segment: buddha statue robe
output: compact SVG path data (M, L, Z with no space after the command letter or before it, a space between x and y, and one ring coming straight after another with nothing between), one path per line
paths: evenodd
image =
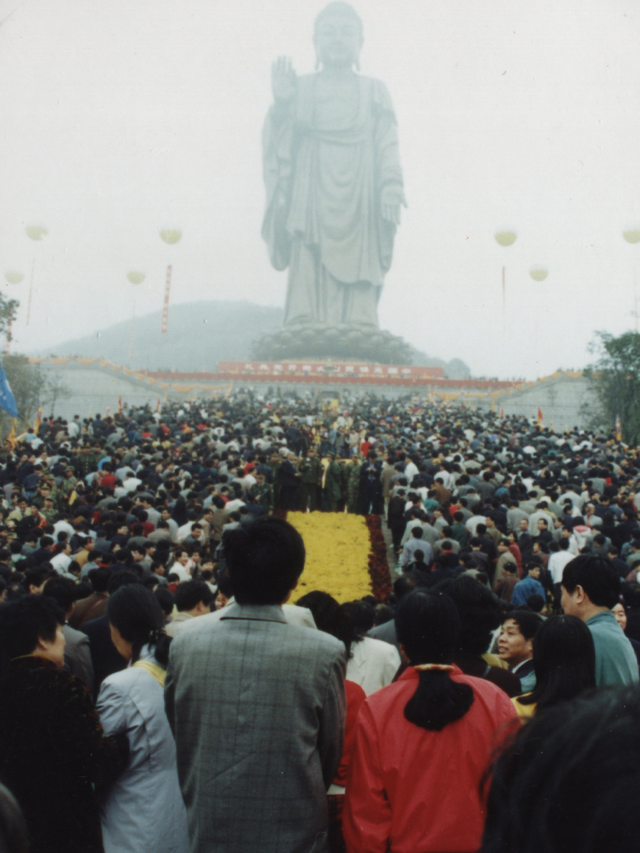
M264 176L268 198L262 231L273 266L279 270L289 269L284 325L289 326L314 324L378 326L377 306L385 274L390 267L396 226L381 216L381 194L387 183L402 187L395 116L388 91L380 81L354 74L351 86L331 89L319 73L299 77L296 95L290 102L273 104L267 116L263 134Z

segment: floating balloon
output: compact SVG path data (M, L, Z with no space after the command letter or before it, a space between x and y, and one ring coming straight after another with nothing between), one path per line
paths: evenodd
M513 231L504 230L506 231L499 231L494 235L497 242L502 246L506 247L512 245L515 241L518 235Z
M10 284L20 284L23 280L24 277L23 274L15 271L5 271L5 277L6 281Z
M130 283L135 285L140 284L144 281L146 276L144 272L135 271L131 271L126 275Z
M530 275L533 280L539 282L543 281L547 278L548 274L548 270L544 268L540 267L533 267L530 271Z
M628 243L635 244L640 242L640 228L634 228L623 231L623 237Z
M27 236L31 239L35 241L39 241L49 233L46 228L40 225L28 225L25 229Z
M169 244L173 244L177 243L182 238L182 232L178 229L161 229L160 232L160 236L163 241Z

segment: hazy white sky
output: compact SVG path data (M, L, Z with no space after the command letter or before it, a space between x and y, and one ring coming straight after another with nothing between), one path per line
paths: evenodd
M582 367L595 328L618 333L634 326L634 278L640 290L640 246L624 243L622 229L640 224L640 1L626 0L370 0L354 4L364 19L365 37L360 70L387 83L396 108L408 203L379 310L380 324L434 356L465 359L475 375L537 377L559 368ZM324 2L175 0L0 0L0 37L0 273L4 290L22 300L16 347L25 351L98 330L131 314L133 288L126 280L127 270L144 270L147 280L136 288L138 313L161 309L166 265L173 262L172 302L244 298L265 304L284 305L286 274L272 271L260 235L263 201L260 132L270 100L270 63L278 54L288 54L300 74L313 70L312 26ZM181 227L185 236L175 248L160 242L159 227ZM499 246L492 235L503 226L517 230L518 240L509 249ZM28 240L23 227L29 223L43 224L50 232L41 243ZM26 325L29 276L36 259L30 325ZM537 264L550 270L544 283L533 282L528 271ZM25 273L22 285L8 285L3 279L6 269ZM506 314L502 308L501 266L506 265Z

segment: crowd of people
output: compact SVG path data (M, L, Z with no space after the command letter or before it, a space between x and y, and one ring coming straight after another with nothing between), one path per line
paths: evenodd
M529 421L418 400L289 398L245 391L221 400L137 408L72 421L51 417L2 449L0 477L0 849L16 853L174 853L254 850L299 853L434 853L631 850L633 812L619 807L638 782L640 619L640 455L605 431L554 431ZM305 564L305 543L285 515L295 511L380 515L388 538L393 595L340 603L324 590L313 590L291 603Z

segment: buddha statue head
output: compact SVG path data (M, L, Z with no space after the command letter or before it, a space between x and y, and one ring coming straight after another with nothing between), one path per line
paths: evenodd
M353 7L348 3L341 0L336 0L328 4L317 16L314 25L314 45L316 50L317 64L327 68L343 69L358 68L359 53L363 43L363 28L361 19Z

